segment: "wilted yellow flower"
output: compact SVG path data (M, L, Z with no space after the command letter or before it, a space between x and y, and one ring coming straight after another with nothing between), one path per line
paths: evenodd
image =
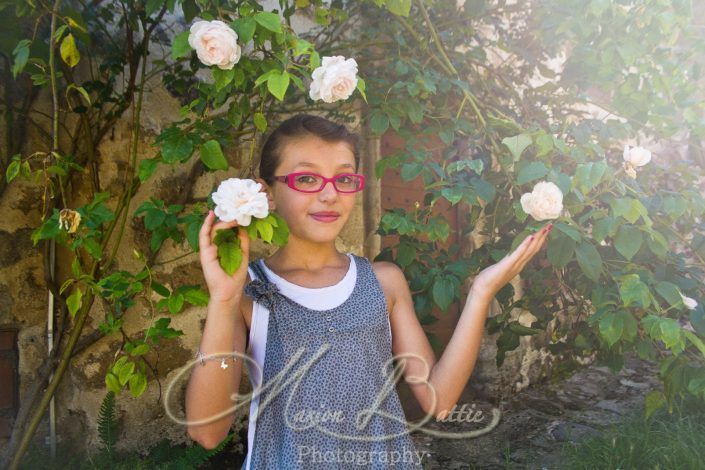
M75 233L80 223L81 217L80 213L76 211L69 209L64 208L60 211L59 218L59 224L60 228L64 228L70 233Z

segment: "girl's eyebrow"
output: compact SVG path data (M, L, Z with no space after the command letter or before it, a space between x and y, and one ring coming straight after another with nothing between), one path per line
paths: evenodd
M304 166L317 168L319 166L315 164L310 162L304 162L306 161L302 162L299 162L294 168L298 167L299 166ZM353 164L345 163L340 165L339 164L338 168L346 168L344 167L354 168Z

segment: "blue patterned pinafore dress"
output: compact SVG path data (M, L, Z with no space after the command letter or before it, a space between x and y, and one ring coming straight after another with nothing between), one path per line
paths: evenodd
M258 276L245 286L245 293L254 300L266 306L270 312L258 411L250 463L250 470L273 469L421 469L420 457L409 434L404 413L394 385L394 367L386 301L383 291L368 259L353 254L357 268L357 278L352 293L344 303L329 310L312 310L281 294L276 284L270 282L260 264L262 259L251 261L250 266Z

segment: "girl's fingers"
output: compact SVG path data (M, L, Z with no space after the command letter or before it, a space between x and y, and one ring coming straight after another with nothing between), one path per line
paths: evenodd
M215 224L214 225L211 231L211 241L212 243L214 239L218 230L230 228L235 227L239 226L238 225L237 221L233 220L234 221L226 222L219 222Z
M535 256L535 255L543 246L550 230L547 225L543 228L531 236L530 236L525 239L526 245L520 252L519 259L517 262L523 270L524 265Z
M210 246L211 239L209 235L213 220L215 216L213 211L211 210L207 215L199 231L199 248L204 248Z

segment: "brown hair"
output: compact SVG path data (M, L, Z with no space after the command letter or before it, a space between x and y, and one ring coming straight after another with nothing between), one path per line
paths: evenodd
M360 155L358 135L349 131L346 126L322 117L303 113L294 116L284 121L267 136L262 148L259 166L259 177L269 184L273 184L273 177L281 159L281 151L288 140L309 136L314 136L329 142L346 142L354 155L356 172L359 167Z

